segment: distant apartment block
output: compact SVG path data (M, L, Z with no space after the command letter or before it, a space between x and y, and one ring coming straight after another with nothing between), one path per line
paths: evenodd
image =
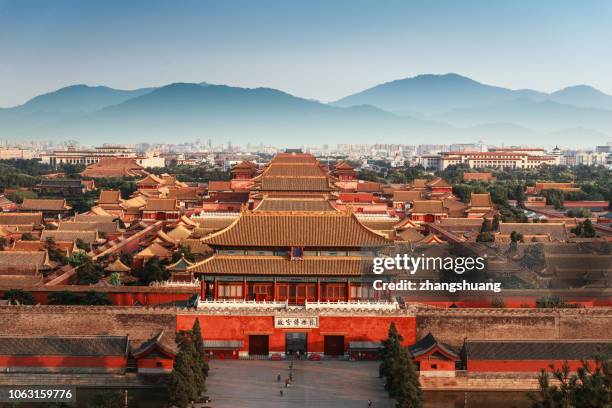
M33 150L17 148L9 147L0 147L0 160L21 159L30 159L34 158L35 154Z
M465 164L472 168L511 168L522 169L537 168L544 164L555 165L560 163L560 157L555 154L547 155L544 149L510 148L497 148L484 152L476 151L444 152L433 155L425 155L417 157L417 163L427 169L444 170L450 165Z
M65 150L56 150L50 153L45 153L41 154L42 162L55 166L66 164L78 164L89 165L98 163L102 159L116 157L133 158L137 164L143 167L165 167L165 158L156 155L138 156L131 147L117 146L103 146L88 150L82 150L71 147Z

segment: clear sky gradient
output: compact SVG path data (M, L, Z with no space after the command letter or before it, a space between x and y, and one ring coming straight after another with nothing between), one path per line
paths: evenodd
M248 87L263 86L277 88L302 97L331 101L380 83L421 74L454 72L494 85L550 91L576 84L589 84L612 95L612 1L537 0L361 1L308 0L245 1L65 0L0 0L0 107L17 105L36 95L73 84L105 85L125 89L161 85L174 82L206 82Z

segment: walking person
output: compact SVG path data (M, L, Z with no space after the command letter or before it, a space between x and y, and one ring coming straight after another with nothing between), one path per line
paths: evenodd
M368 400L368 408L372 408L372 401L370 400Z
M281 374L279 371L277 374L277 382L280 382L281 380Z

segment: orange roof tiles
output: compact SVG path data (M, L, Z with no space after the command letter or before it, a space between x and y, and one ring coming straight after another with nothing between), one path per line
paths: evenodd
M430 214L444 213L446 212L444 208L442 200L424 200L420 201L415 199L412 209L412 213L432 213Z
M354 189L358 192L378 192L382 191L381 184L381 183L369 181L364 181L362 182L358 182L356 185L356 189Z
M98 239L98 235L96 230L90 231L70 231L48 230L44 230L41 235L40 241L46 241L47 238L53 238L55 242L64 241L75 241L79 239L88 244L94 243Z
M493 203L492 204L490 193L481 193L483 194L476 193L472 193L470 197L470 206L473 207L492 207Z
M232 190L231 185L231 181L210 181L208 184L208 191L230 191Z
M121 192L118 190L102 190L99 197L98 204L118 204L122 201L121 196Z
M145 178L140 180L135 183L138 185L155 185L159 184L159 185L163 184L163 180L161 178L154 174L148 174Z
M198 193L198 187L179 187L181 188L171 189L168 191L167 198L171 198L181 200L196 200L199 198Z
M393 193L393 202L409 202L422 199L423 192L421 191L412 191L394 190Z
M343 160L343 161L338 162L334 167L335 170L354 170L353 166L352 166L347 162Z
M65 199L39 199L25 198L21 205L21 209L24 210L52 211L62 211L69 210L71 207L67 205Z
M326 257L322 256L312 257L304 257L299 260L292 260L286 257L278 256L244 256L215 254L211 257L190 267L189 271L197 273L251 275L294 275L298 276L311 275L340 275L359 276L371 271L371 263L360 257Z
M138 164L133 158L110 157L108 158L102 158L96 163L90 165L80 174L85 177L100 178L138 177L141 177L147 174L143 167Z
M9 213L0 213L0 225L39 225L43 223L43 216L42 212L32 213L14 212Z
M284 212L307 211L336 211L331 205L327 199L319 198L264 198L254 211L279 211Z
M429 187L435 187L439 188L442 187L446 188L447 187L451 187L451 185L445 180L439 177L436 178L430 181L426 184L428 188Z
M327 177L263 177L261 183L261 190L266 191L309 191L322 192L331 191Z
M426 188L428 181L427 179L416 179L412 182L411 187L412 188L422 188L422 189Z
M247 246L266 246L345 247L356 247L384 245L389 242L386 238L364 227L353 214L348 214L335 212L307 213L294 213L286 214L274 212L245 212L233 223L225 229L204 238L203 242L211 245L228 246L236 245Z
M149 198L147 202L142 211L177 211L179 210L177 202L175 199L159 199Z

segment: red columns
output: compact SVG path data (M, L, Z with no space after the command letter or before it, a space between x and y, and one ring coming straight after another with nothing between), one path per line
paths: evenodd
M346 299L348 303L350 300L350 290L351 284L350 286L350 281L347 281L346 288Z
M203 301L205 300L206 290L206 283L203 277L200 285L200 295L201 301Z
M218 300L218 282L216 278L214 280L214 300Z
M247 286L246 277L244 277L243 280L243 300L246 301L247 297Z
M317 285L316 289L317 295L317 300L319 303L322 299L321 298L321 289L320 280L321 279L317 278Z

